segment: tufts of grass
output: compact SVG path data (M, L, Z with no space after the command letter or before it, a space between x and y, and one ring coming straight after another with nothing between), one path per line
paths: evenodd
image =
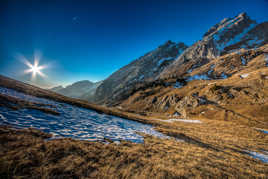
M49 136L39 131L32 129L17 130L6 127L0 127L0 177L3 178L229 178L227 177L239 178L268 177L268 169L267 165L244 154L233 146L229 146L224 141L221 146L213 143L209 140L204 140L205 136L199 137L194 136L190 137L173 129L173 134L184 138L186 142L179 142L175 140L165 140L149 136L145 136L144 144L137 144L125 141L121 141L121 145L113 144L105 144L97 142L91 142L68 139L46 140ZM176 125L177 128L181 127L182 131L190 134L185 127Z

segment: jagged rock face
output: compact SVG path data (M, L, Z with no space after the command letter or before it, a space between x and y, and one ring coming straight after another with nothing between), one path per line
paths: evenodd
M268 43L268 22L264 22L264 23L259 24L249 31L248 32L240 41L232 45L225 47L225 51L229 51L229 52L236 49L243 48L247 49L251 48L255 48L263 45Z
M114 73L109 77L105 80L103 82L97 89L95 96L95 101L99 102L102 101L110 101L119 100L119 98L123 98L129 92L131 88L139 83L142 83L146 81L152 81L161 73L164 68L175 60L175 58L179 56L187 47L184 43L176 43L169 41L164 44L160 46L156 49L148 53L126 66L125 66Z
M97 89L95 97L95 102L104 103L111 101L115 104L131 95L132 88L154 80L165 81L175 79L187 79L192 80L197 78L210 79L220 79L228 77L226 71L221 71L221 74L217 73L213 70L213 66L210 67L205 75L199 74L193 74L196 76L191 76L193 71L209 63L214 59L233 52L240 52L241 48L247 49L256 48L268 43L268 21L260 24L249 18L246 13L242 13L233 18L226 18L209 29L204 35L202 40L198 41L186 49L186 46L182 43L176 44L170 41L169 41L155 50L134 61L130 64L122 68L113 74ZM237 69L236 64L231 64L229 69Z
M228 108L232 109L235 105L239 110L243 110L244 105L251 105L258 110L262 110L258 106L263 105L267 105L268 100L267 95L268 97L268 44L267 44L259 48L246 50L242 49L239 51L226 54L212 60L208 63L188 73L185 77L186 84L180 85L175 85L177 82L172 79L163 80L164 83L169 83L167 86L163 85L148 86L148 87L138 90L127 99L121 102L120 106L124 109L142 114L147 112L148 114L155 113L165 114L168 116L176 114L178 116L186 118L190 116L201 115L212 120L215 116L225 114L217 117L227 119L233 119L234 112L228 109ZM199 75L199 78L192 78ZM249 115L253 115L244 110ZM207 111L210 116L207 116Z
M241 41L248 33L250 31L254 28L255 28L257 24L256 21L251 20L246 14L247 13L244 13L240 14L236 17L232 19L226 19L222 20L219 24L217 24L214 26L204 35L203 40L213 40L216 47L219 52L220 53L224 51L224 48L234 44Z
M204 34L203 39L197 42L193 45L184 51L185 52L181 55L171 64L166 68L163 71L159 76L159 78L163 78L180 77L186 74L188 70L192 70L203 65L207 63L212 59L224 54L237 50L241 48L245 48L245 49L258 47L266 43L267 43L268 23L257 24L256 21L251 20L244 12L233 18L229 19L229 18L224 19L219 23L215 25Z
M216 49L214 44L213 41L198 41L193 45L187 49L186 49L184 53L179 57L171 64L163 70L159 76L159 78L163 79L164 78L176 78L181 77L191 68L196 68L201 66L205 64L211 59L216 57L218 53L217 49Z

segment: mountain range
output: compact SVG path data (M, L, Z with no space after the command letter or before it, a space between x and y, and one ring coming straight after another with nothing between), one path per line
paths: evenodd
M61 86L57 86L50 89L50 90L55 92L69 97L78 98L85 98L89 99L93 96L94 96L96 89L102 82L103 81L97 82L95 82L95 83L88 80L82 80L84 81L79 81L65 87L65 88Z
M268 42L268 22L258 23L250 18L246 13L242 13L232 18L226 18L210 28L207 32L205 32L201 40L198 41L189 47L182 42L177 43L169 41L150 52L128 64L115 72L102 82L102 84L97 89L93 101L99 104L104 104L112 106L115 106L119 104L123 101L132 96L137 89L142 88L150 83L163 83L169 80L179 80L188 78L221 79L231 76L230 69L221 70L217 72L211 68L208 78L206 75L192 76L192 72L196 69L201 68L211 63L212 60L234 52L240 53L241 50L255 49L262 46ZM167 87L174 84L166 83Z
M83 99L98 104L114 107L126 112L130 112L143 115L180 116L186 118L201 118L214 119L215 117L226 120L236 119L248 119L257 118L264 121L267 115L268 101L267 85L268 75L267 67L268 61L268 22L258 23L250 18L246 13L242 13L232 18L226 18L213 26L203 35L202 39L189 46L181 42L176 43L170 40L118 70L103 81L95 84L89 81L81 81L68 86L65 88L59 86L51 90L66 96Z

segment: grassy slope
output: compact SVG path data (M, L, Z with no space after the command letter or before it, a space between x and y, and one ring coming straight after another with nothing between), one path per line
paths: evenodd
M71 178L131 178L157 178L196 177L251 177L255 176L262 177L268 176L268 165L252 158L245 154L245 150L259 151L264 150L268 151L268 135L254 129L246 125L239 125L231 121L209 120L203 119L201 124L193 124L177 122L171 123L150 120L150 118L143 119L149 121L156 126L156 129L171 136L184 140L186 142L180 142L173 140L164 140L148 136L145 136L145 144L136 144L128 142L123 142L119 145L113 144L108 145L96 142L79 141L70 139L46 140L49 136L34 130L24 130L20 131L1 126L0 133L0 178L20 177L29 178ZM26 92L28 87L20 85ZM19 82L13 81L13 85Z
M231 146L224 146L220 147L209 144L201 143L189 143L177 142L173 140L162 140L157 138L146 136L144 144L136 144L128 142L123 142L119 145L113 144L103 144L96 142L79 141L70 139L46 140L47 136L35 130L26 130L20 131L2 127L0 130L0 178L20 177L25 178L176 178L180 177L187 178L195 178L199 177L206 178L221 178L226 177L245 178L260 177L264 178L268 176L268 166L242 153L237 149Z
M155 125L157 130L185 141L181 142L173 140L163 140L145 135L145 144L136 144L128 142L123 142L119 145L113 144L108 145L96 142L79 141L70 139L46 140L49 136L38 131L26 129L21 131L5 127L0 127L0 178L22 177L27 178L116 178L150 178L203 177L233 177L237 178L268 177L268 165L245 154L245 150L257 151L268 150L268 135L256 130L254 127L267 128L266 119L261 117L266 113L266 108L262 101L257 101L259 106L249 104L253 98L242 95L239 99L248 101L249 108L242 108L237 105L229 109L233 105L233 101L225 97L226 94L221 94L226 103L218 107L211 104L188 109L187 113L194 119L199 119L204 123L196 124L178 122L170 123L152 120L154 118L165 118L166 116L152 112L150 117L120 111L114 108L108 108L91 104L84 101L70 98L7 78L0 76L0 85L36 96L55 100L127 118ZM157 90L163 94L174 93L178 95L187 94L198 91L201 95L209 92L213 93L210 89L214 85L206 85L211 82L203 81L193 82L188 87L174 90L168 88ZM234 75L230 80L219 80L217 86L238 85L239 88L243 84L248 85L248 81L240 82L239 77ZM250 93L255 90L263 90L260 94L266 95L266 90L259 87L268 85L265 81L257 82L260 76L252 75L250 83L260 85L247 91ZM258 116L253 119L231 117L224 119L227 110L228 117L232 115L231 110L247 116L251 113ZM264 72L262 68L249 71L253 73ZM195 115L194 112L199 113L205 111L205 115ZM250 62L258 64L259 60L254 61ZM140 109L144 109L141 103ZM222 107L229 108L223 110ZM217 109L209 112L213 108ZM197 87L199 84L202 88Z
M232 74L232 76L226 79L216 80L198 80L192 81L182 88L176 89L171 86L169 87L160 86L148 88L138 91L121 103L122 108L128 111L133 111L137 113L144 113L150 115L161 115L163 117L171 115L176 111L181 113L185 113L184 117L191 118L232 121L238 124L248 125L253 127L268 128L268 69L266 66L265 62L268 52L268 44L255 51L243 51L239 54L228 54L217 59L212 60L211 62L201 67L194 70L189 75L203 74L210 70L210 66L214 65L213 75L219 75L223 72L228 74ZM205 97L209 103L197 106L198 99L194 96L196 93L198 97ZM244 67L241 63L241 57L251 59ZM240 75L244 74L248 74L248 77L241 79ZM168 109L164 108L168 105Z

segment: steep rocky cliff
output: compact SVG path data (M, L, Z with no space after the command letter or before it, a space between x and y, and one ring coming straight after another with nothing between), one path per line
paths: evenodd
M171 85L180 87L186 84L187 82L198 79L199 80L225 79L236 73L252 59L253 57L249 55L242 56L238 60L224 61L221 63L222 67L218 64L212 64L211 61L232 53L254 53L246 50L253 49L257 54L258 52L257 48L262 46L268 42L268 22L258 23L250 18L246 13L242 13L237 16L232 18L226 18L212 27L203 35L202 39L198 41L188 48L182 43L177 44L170 41L143 56L117 71L105 80L101 86L96 90L95 101L100 104L117 105L129 98L138 91L155 86L161 85L166 87Z
M136 85L143 82L148 81L153 81L162 71L165 67L174 61L174 59L178 57L187 47L184 43L175 43L171 41L167 41L166 43L160 46L156 49L146 54L138 59L127 65L123 67L114 73L105 80L104 80L102 84L97 88L95 96L95 101L100 103L104 103L110 101L118 101L125 97L129 95L129 91Z

